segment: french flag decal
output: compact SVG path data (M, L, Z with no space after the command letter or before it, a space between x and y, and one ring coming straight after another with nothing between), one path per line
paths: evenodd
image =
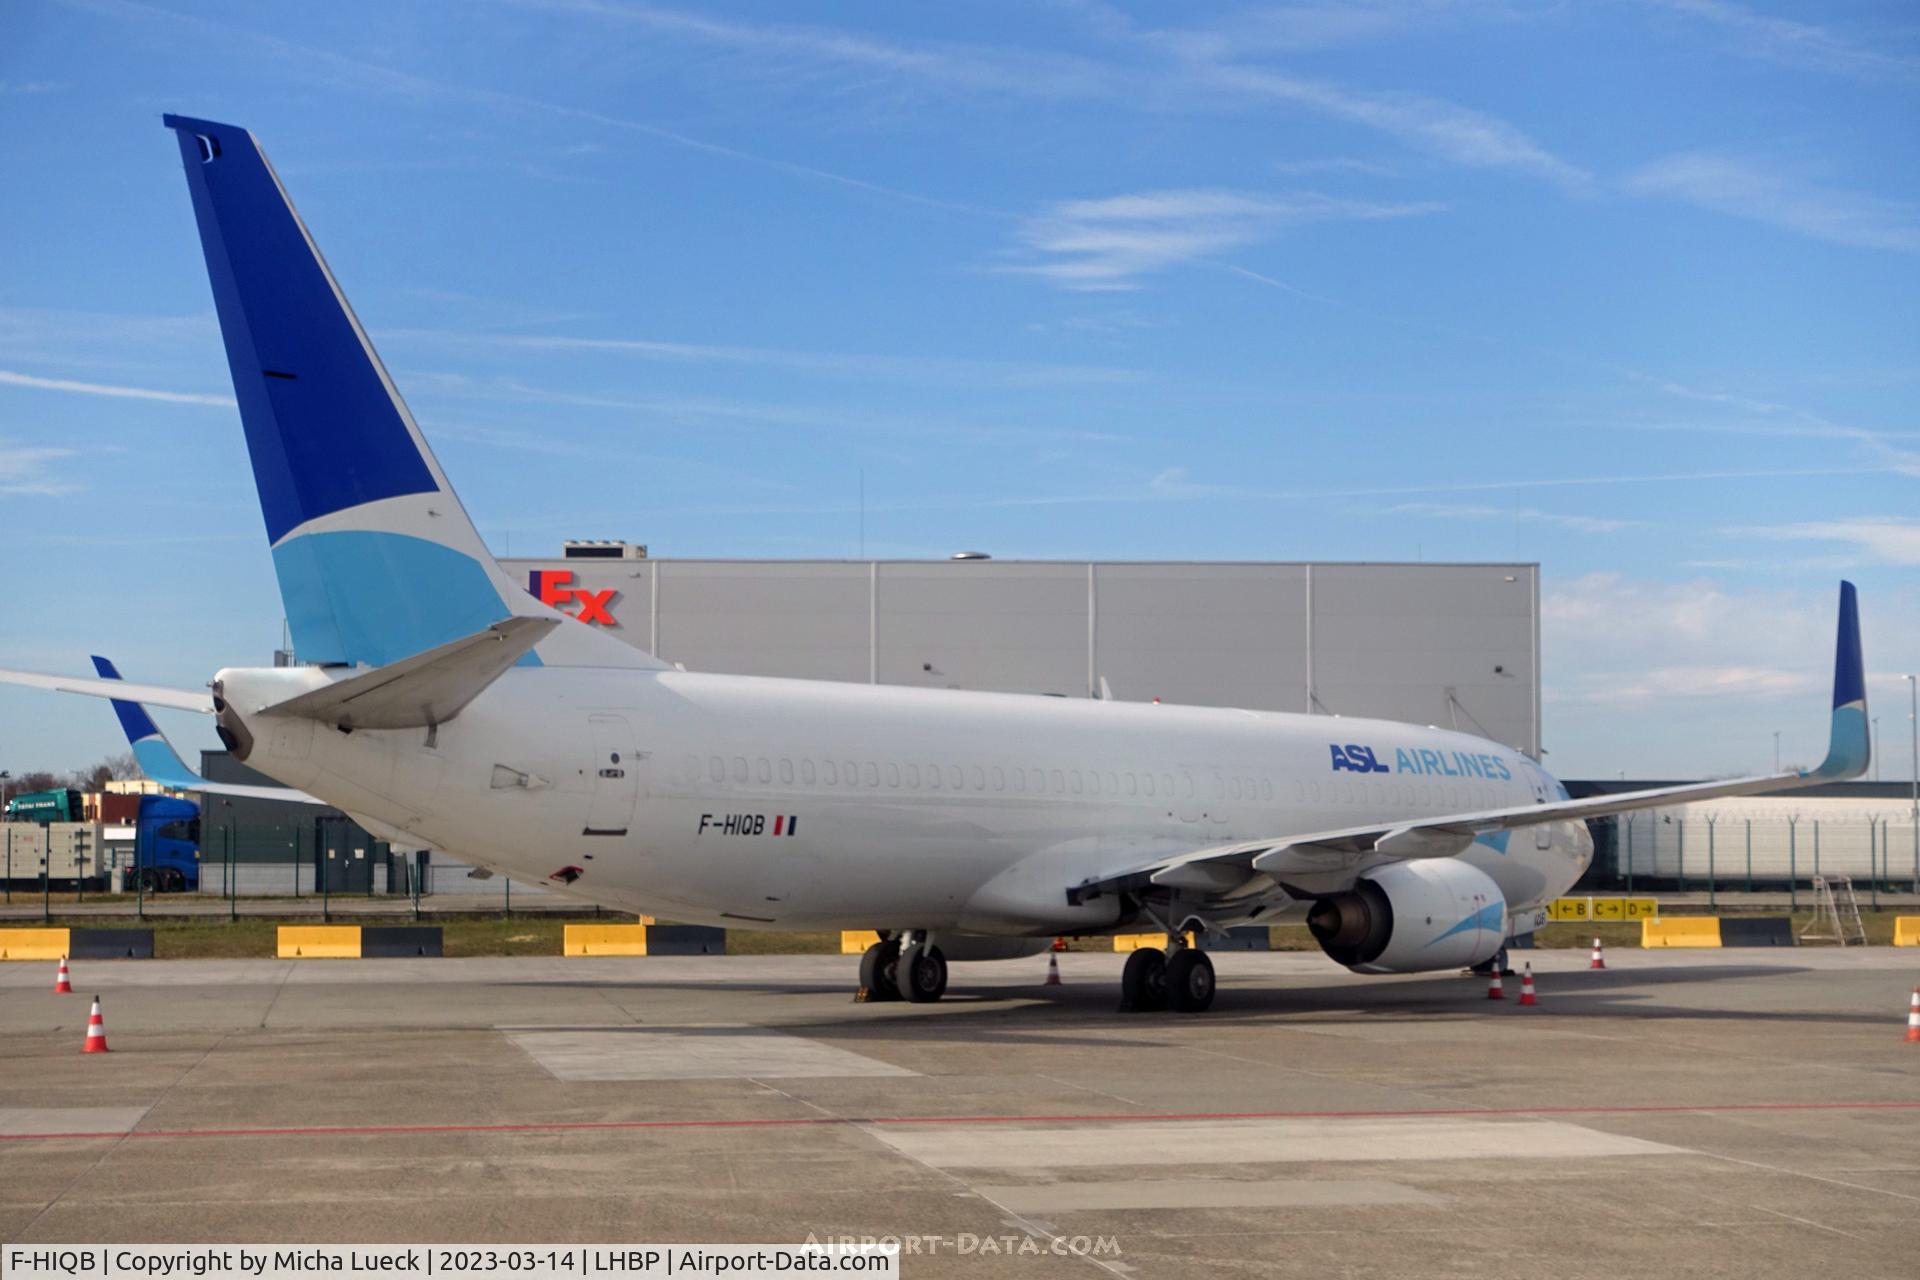
M797 815L776 815L773 832L776 837L784 835L790 837L796 833L798 820Z

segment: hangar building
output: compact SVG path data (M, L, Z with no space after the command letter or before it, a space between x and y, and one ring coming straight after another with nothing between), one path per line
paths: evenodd
M1002 561L967 552L945 561L659 560L624 542L568 542L560 558L503 560L509 574L561 610L689 670L878 683L1380 717L1474 732L1538 756L1540 747L1539 580L1537 564Z

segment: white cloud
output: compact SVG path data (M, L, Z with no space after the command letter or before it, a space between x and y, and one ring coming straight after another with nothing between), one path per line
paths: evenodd
M999 265L998 271L1039 276L1073 290L1134 289L1140 276L1256 243L1292 226L1321 221L1396 218L1430 213L1443 206L1430 203L1387 204L1341 199L1310 192L1278 196L1217 189L1177 189L1059 202L1026 221L1017 233L1027 255L1041 260Z
M0 384L86 395L145 400L167 403L224 407L233 408L236 402L230 396L175 392L163 390L40 377L7 370L0 370Z
M1770 539L1842 542L1851 545L1859 553L1883 563L1904 566L1920 565L1920 520L1902 517L1853 517L1838 520L1802 522L1733 531Z
M27 446L0 437L0 494L20 496L60 496L78 491L81 487L50 468L76 456L77 451L70 448Z
M408 341L455 347L477 347L563 353L596 352L654 362L756 366L821 377L1024 387L1134 383L1144 377L1136 371L1111 367L1036 362L825 352L632 338L484 333L429 329L383 330L380 340Z
M1705 152L1691 152L1665 157L1642 168L1627 178L1627 188L1637 194L1669 198L1729 215L1757 221L1820 240L1848 246L1911 253L1920 252L1920 205L1840 188L1822 186L1750 162Z
M1592 174L1560 159L1508 121L1431 95L1407 91L1370 91L1249 67L1213 63L1205 69L1205 79L1218 87L1297 106L1383 132L1420 151L1465 167L1508 169L1539 177L1576 192L1592 186Z
M1910 79L1920 75L1920 59L1910 54L1869 47L1817 24L1759 13L1750 8L1723 0L1646 0L1660 9L1715 25L1734 36L1739 49L1751 56L1785 65L1805 67L1861 77L1888 77Z
M1533 507L1503 508L1487 505L1417 502L1399 504L1382 509L1387 514L1402 514L1435 518L1486 521L1515 521L1549 525L1579 532L1599 534L1613 533L1643 523L1638 521L1588 516L1564 512L1548 511Z

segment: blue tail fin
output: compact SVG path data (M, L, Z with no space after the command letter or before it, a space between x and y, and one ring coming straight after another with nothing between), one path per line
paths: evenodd
M163 119L179 143L288 622L301 660L320 663L383 665L473 633L513 615L562 617L515 586L489 555L264 154L248 131L236 126L170 115ZM572 665L658 666L618 640L575 626L562 628L522 661L536 666L544 659Z
M145 776L161 785L178 789L190 789L202 781L184 762L140 703L115 698L111 704L127 737L136 760ZM117 680L123 679L114 664L102 655L92 655L92 661L98 675L104 679Z

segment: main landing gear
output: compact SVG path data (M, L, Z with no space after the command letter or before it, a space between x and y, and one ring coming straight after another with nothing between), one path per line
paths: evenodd
M1215 976L1211 959L1205 952L1191 946L1179 945L1170 955L1158 948L1141 948L1131 953L1123 969L1120 1012L1150 1012L1165 1009L1192 1013L1203 1012L1211 1006L1215 992Z
M904 999L911 1002L926 1003L938 1001L944 994L948 981L948 965L940 949L925 940L925 934L911 934L888 938L869 947L861 956L859 980L862 997L869 1002L883 1002Z

